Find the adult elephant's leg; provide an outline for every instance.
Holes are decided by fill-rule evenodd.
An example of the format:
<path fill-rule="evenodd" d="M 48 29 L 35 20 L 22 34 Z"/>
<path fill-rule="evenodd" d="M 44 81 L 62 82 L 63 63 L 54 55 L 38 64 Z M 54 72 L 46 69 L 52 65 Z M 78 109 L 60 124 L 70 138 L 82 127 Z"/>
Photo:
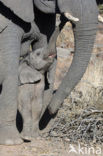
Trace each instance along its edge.
<path fill-rule="evenodd" d="M 17 99 L 18 81 L 18 68 L 20 51 L 20 47 L 21 39 L 23 32 L 20 28 L 15 25 L 11 23 L 3 32 L 0 36 L 0 56 L 2 56 L 0 61 L 2 62 L 2 66 L 0 66 L 0 70 L 1 72 L 3 68 L 3 74 L 2 92 L 0 98 L 0 144 L 10 145 L 17 144 L 21 144 L 22 142 L 22 141 L 17 130 L 16 125 L 17 104 Z"/>

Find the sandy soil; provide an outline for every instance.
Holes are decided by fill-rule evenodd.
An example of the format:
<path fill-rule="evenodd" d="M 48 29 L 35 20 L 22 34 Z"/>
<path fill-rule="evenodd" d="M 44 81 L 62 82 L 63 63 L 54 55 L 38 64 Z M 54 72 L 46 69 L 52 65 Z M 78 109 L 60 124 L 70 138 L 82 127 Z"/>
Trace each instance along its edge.
<path fill-rule="evenodd" d="M 95 156 L 97 155 L 102 156 L 103 150 L 101 147 L 101 146 L 94 147 L 92 146 L 86 147 L 86 145 L 79 145 L 68 144 L 68 141 L 64 142 L 61 140 L 51 140 L 41 139 L 37 139 L 29 143 L 25 143 L 21 145 L 17 146 L 0 146 L 0 156 L 78 156 L 82 155 L 89 156 Z M 90 151 L 90 148 L 93 148 L 93 150 Z M 72 150 L 73 149 L 75 150 Z"/>

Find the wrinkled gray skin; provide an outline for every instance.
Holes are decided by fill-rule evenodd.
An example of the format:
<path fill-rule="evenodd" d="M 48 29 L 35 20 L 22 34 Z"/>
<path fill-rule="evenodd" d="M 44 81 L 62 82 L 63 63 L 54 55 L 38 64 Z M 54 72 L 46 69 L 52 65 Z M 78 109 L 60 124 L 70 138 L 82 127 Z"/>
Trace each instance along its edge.
<path fill-rule="evenodd" d="M 78 18 L 79 20 L 79 22 L 72 22 L 73 24 L 73 28 L 75 40 L 75 52 L 71 66 L 68 71 L 67 75 L 64 78 L 56 93 L 53 97 L 48 107 L 49 110 L 51 114 L 55 114 L 63 102 L 65 98 L 69 95 L 72 90 L 81 79 L 87 67 L 88 63 L 89 62 L 93 46 L 95 37 L 96 36 L 97 26 L 98 20 L 97 22 L 98 11 L 97 6 L 95 0 L 73 0 L 57 0 L 57 4 L 60 11 L 60 13 L 71 13 L 73 16 Z M 40 6 L 39 9 L 41 8 L 43 12 L 43 2 L 42 4 L 42 8 L 39 4 L 40 1 L 36 0 L 36 4 Z M 42 1 L 44 0 L 40 0 Z"/>
<path fill-rule="evenodd" d="M 19 78 L 21 86 L 19 87 L 18 102 L 18 108 L 23 118 L 23 130 L 21 134 L 22 138 L 27 140 L 31 140 L 33 136 L 34 137 L 40 136 L 38 135 L 39 129 L 39 121 L 44 107 L 43 102 L 46 102 L 48 105 L 52 94 L 50 93 L 53 92 L 53 84 L 54 80 L 52 75 L 54 75 L 55 71 L 56 64 L 55 63 L 56 60 L 54 59 L 56 54 L 51 56 L 47 56 L 46 51 L 47 49 L 40 48 L 29 54 L 26 59 L 23 60 L 24 62 L 20 64 L 19 69 Z M 47 78 L 49 85 L 49 89 L 44 92 L 45 86 L 45 72 L 47 72 Z"/>
<path fill-rule="evenodd" d="M 5 16 L 0 15 L 0 22 L 3 22 L 1 23 L 0 32 L 1 30 L 0 37 L 0 83 L 2 86 L 2 91 L 0 97 L 0 144 L 11 145 L 16 144 L 20 144 L 23 142 L 17 130 L 16 125 L 17 104 L 18 86 L 18 70 L 19 60 L 19 56 L 22 55 L 21 50 L 21 43 L 24 39 L 28 38 L 32 41 L 35 37 L 38 38 L 40 33 L 38 28 L 36 26 L 32 28 L 30 28 L 29 32 L 25 32 L 22 27 L 19 26 L 10 21 L 4 17 Z"/>
<path fill-rule="evenodd" d="M 60 12 L 69 12 L 74 16 L 78 18 L 79 18 L 79 22 L 76 23 L 74 29 L 73 28 L 75 40 L 75 52 L 71 66 L 68 71 L 66 76 L 64 78 L 56 93 L 52 99 L 50 104 L 48 108 L 51 113 L 56 113 L 59 108 L 63 102 L 64 100 L 70 93 L 76 85 L 81 79 L 83 75 L 84 74 L 89 62 L 93 46 L 95 37 L 96 35 L 98 19 L 98 15 L 97 6 L 95 0 L 73 0 L 67 0 L 61 1 L 63 0 L 58 0 L 58 6 L 60 10 Z"/>
<path fill-rule="evenodd" d="M 0 14 L 4 15 L 7 18 L 0 18 L 0 30 L 1 28 L 0 38 L 0 82 L 2 85 L 2 92 L 0 98 L 0 144 L 10 145 L 23 143 L 18 132 L 15 124 L 17 109 L 18 75 L 18 68 L 20 52 L 21 44 L 24 35 L 24 39 L 30 31 L 30 24 L 34 19 L 35 14 L 35 21 L 41 32 L 43 36 L 42 40 L 49 40 L 55 28 L 55 19 L 57 11 L 62 14 L 65 12 L 69 12 L 74 16 L 79 18 L 79 22 L 73 24 L 73 29 L 75 37 L 75 52 L 72 64 L 68 72 L 55 95 L 53 97 L 48 107 L 48 108 L 51 113 L 55 113 L 63 102 L 67 95 L 69 95 L 71 91 L 80 80 L 82 77 L 87 67 L 91 54 L 96 33 L 97 27 L 97 19 L 98 13 L 97 6 L 95 0 L 55 0 L 51 1 L 43 0 L 20 0 L 16 1 L 12 0 L 0 0 Z M 43 41 L 39 42 L 41 43 L 34 44 L 33 48 L 35 49 L 39 47 L 43 47 Z M 32 38 L 33 31 L 31 31 L 31 35 L 29 34 L 30 38 Z M 8 8 L 14 12 L 9 12 Z M 60 11 L 56 10 L 58 5 L 59 10 Z M 35 6 L 33 9 L 33 1 Z M 6 7 L 2 6 L 3 3 Z"/>
<path fill-rule="evenodd" d="M 47 46 L 43 48 L 40 48 L 30 53 L 30 51 L 27 57 L 21 61 L 19 68 L 19 79 L 20 83 L 18 99 L 18 108 L 23 118 L 23 130 L 21 135 L 23 139 L 30 140 L 34 137 L 38 136 L 39 128 L 39 122 L 44 112 L 52 97 L 53 93 L 54 80 L 55 76 L 56 64 L 56 58 L 57 52 L 55 48 L 55 44 L 59 33 L 60 26 L 57 26 L 54 32 L 51 37 L 49 42 Z M 49 85 L 47 89 L 45 90 L 47 84 L 45 84 L 45 79 L 47 79 Z M 24 45 L 22 45 L 22 50 L 28 50 L 28 48 L 23 48 Z"/>

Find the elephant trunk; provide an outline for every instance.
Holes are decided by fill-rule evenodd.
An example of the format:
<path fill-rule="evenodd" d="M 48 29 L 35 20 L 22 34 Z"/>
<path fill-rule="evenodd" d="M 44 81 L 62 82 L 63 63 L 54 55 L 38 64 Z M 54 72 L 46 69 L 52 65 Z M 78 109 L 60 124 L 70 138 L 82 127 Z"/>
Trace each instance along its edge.
<path fill-rule="evenodd" d="M 90 59 L 91 53 L 93 46 L 94 41 L 96 32 L 96 27 L 97 25 L 93 24 L 95 25 L 89 25 L 84 28 L 83 29 L 82 26 L 80 30 L 76 29 L 74 33 L 75 35 L 75 53 L 73 59 L 73 61 L 69 70 L 63 80 L 63 81 L 58 89 L 58 90 L 54 96 L 48 108 L 49 108 L 49 111 L 53 114 L 58 110 L 60 106 L 63 102 L 65 98 L 69 95 L 72 90 L 80 80 L 85 72 L 86 69 Z"/>
<path fill-rule="evenodd" d="M 64 21 L 66 20 L 62 21 L 62 23 L 61 23 L 56 27 L 55 28 L 55 29 L 49 40 L 48 44 L 44 53 L 45 53 L 44 58 L 46 57 L 47 59 L 48 56 L 52 56 L 55 55 L 53 56 L 57 55 L 56 44 L 57 39 L 61 31 L 61 30 L 64 26 L 66 22 Z"/>
<path fill-rule="evenodd" d="M 97 18 L 97 12 L 95 12 L 95 14 L 90 17 L 90 19 L 88 15 L 87 14 L 86 17 L 87 21 L 84 20 L 86 19 L 81 20 L 80 18 L 80 22 L 76 23 L 74 30 L 75 44 L 75 51 L 72 63 L 69 69 L 69 70 L 63 80 L 56 93 L 53 97 L 50 104 L 49 104 L 48 108 L 50 113 L 52 114 L 56 113 L 59 108 L 63 102 L 64 100 L 70 93 L 76 85 L 81 79 L 83 75 L 84 74 L 89 62 L 93 46 L 96 34 L 97 28 L 98 19 Z M 87 12 L 84 12 L 84 14 L 82 17 L 84 16 L 85 18 L 85 13 Z M 90 21 L 92 20 L 92 22 Z M 88 19 L 87 17 L 88 16 Z M 92 16 L 92 19 L 91 18 Z"/>

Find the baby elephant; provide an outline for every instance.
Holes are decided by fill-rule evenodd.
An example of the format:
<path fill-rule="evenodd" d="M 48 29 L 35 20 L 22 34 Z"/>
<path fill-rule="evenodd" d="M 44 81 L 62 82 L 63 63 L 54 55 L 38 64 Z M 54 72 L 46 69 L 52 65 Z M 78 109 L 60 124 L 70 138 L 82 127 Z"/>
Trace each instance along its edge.
<path fill-rule="evenodd" d="M 23 129 L 21 135 L 22 138 L 27 140 L 31 140 L 32 137 L 34 137 L 38 136 L 39 128 L 39 122 L 43 109 L 43 102 L 46 99 L 47 104 L 49 100 L 50 99 L 49 94 L 50 92 L 50 96 L 53 90 L 53 86 L 54 78 L 52 78 L 52 75 L 54 75 L 56 63 L 56 58 L 55 60 L 56 53 L 54 54 L 49 55 L 46 48 L 42 48 L 35 50 L 36 51 L 30 53 L 20 64 L 19 69 L 19 83 L 20 81 L 18 100 L 18 108 L 23 118 Z M 48 84 L 49 84 L 48 96 L 46 93 L 44 98 L 44 90 L 46 86 L 45 81 L 45 75 L 47 75 Z"/>

